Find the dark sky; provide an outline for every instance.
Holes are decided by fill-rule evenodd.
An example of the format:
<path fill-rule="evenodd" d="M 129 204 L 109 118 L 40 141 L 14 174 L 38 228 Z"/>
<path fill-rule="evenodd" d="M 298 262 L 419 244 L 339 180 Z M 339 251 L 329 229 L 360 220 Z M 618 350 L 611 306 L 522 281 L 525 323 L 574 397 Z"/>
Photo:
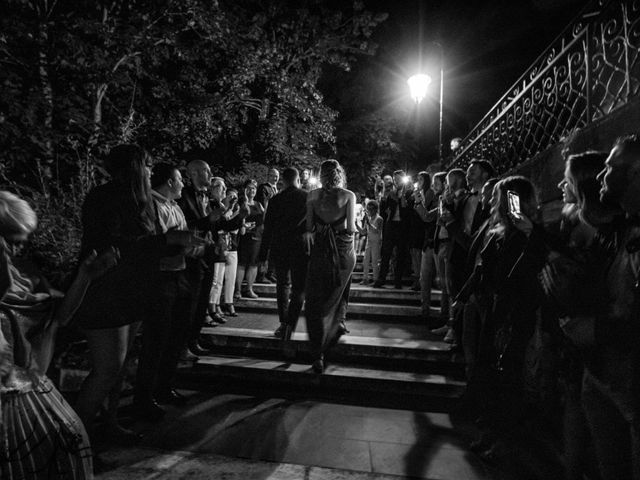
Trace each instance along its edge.
<path fill-rule="evenodd" d="M 583 0 L 505 0 L 483 1 L 445 0 L 364 0 L 367 9 L 378 12 L 388 12 L 389 18 L 377 28 L 373 38 L 379 45 L 376 56 L 360 61 L 354 70 L 352 78 L 364 83 L 363 89 L 369 92 L 367 102 L 362 102 L 362 115 L 377 109 L 393 112 L 408 123 L 415 123 L 417 114 L 428 143 L 437 143 L 439 51 L 431 42 L 436 40 L 443 46 L 445 71 L 444 86 L 444 145 L 454 136 L 465 136 L 533 62 L 576 16 L 587 2 Z M 418 109 L 409 98 L 406 78 L 419 71 L 420 57 L 423 64 L 422 70 L 433 77 L 429 96 Z"/>

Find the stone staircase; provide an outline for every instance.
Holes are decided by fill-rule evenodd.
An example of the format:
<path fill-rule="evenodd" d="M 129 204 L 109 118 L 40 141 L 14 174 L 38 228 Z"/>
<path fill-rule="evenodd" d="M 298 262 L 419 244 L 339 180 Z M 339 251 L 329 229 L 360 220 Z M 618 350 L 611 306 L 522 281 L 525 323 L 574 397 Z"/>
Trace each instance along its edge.
<path fill-rule="evenodd" d="M 362 405 L 435 411 L 450 411 L 465 388 L 463 362 L 460 354 L 451 350 L 450 346 L 431 334 L 421 314 L 420 293 L 407 289 L 375 288 L 359 285 L 354 278 L 351 288 L 347 322 L 350 333 L 342 336 L 338 343 L 327 355 L 325 373 L 321 375 L 310 373 L 311 360 L 303 311 L 296 331 L 289 342 L 274 338 L 273 333 L 278 324 L 274 284 L 256 284 L 254 290 L 260 297 L 256 299 L 243 298 L 235 304 L 239 317 L 228 317 L 225 325 L 203 329 L 215 346 L 215 355 L 203 357 L 193 366 L 179 369 L 179 384 L 186 388 L 231 392 L 285 398 L 309 398 Z M 436 317 L 439 313 L 440 291 L 433 290 L 431 314 Z M 361 276 L 361 257 L 353 277 Z M 412 279 L 406 278 L 405 283 L 409 285 Z"/>

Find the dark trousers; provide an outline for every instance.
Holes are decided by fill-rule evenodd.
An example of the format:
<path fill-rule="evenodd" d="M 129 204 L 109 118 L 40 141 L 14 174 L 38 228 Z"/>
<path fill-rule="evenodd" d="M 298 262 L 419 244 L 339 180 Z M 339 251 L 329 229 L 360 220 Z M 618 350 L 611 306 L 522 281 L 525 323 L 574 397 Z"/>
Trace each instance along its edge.
<path fill-rule="evenodd" d="M 190 323 L 192 301 L 189 285 L 184 271 L 178 272 L 158 272 L 157 277 L 154 282 L 155 287 L 151 305 L 150 314 L 143 323 L 142 348 L 139 360 L 135 390 L 135 398 L 139 401 L 147 401 L 158 395 L 166 394 L 171 390 L 181 350 L 185 342 Z"/>
<path fill-rule="evenodd" d="M 305 293 L 305 286 L 308 267 L 308 256 L 301 250 L 292 249 L 289 255 L 278 258 L 272 258 L 272 263 L 275 268 L 277 282 L 276 286 L 277 302 L 279 318 L 281 324 L 289 326 L 289 332 L 295 331 L 304 301 Z"/>
<path fill-rule="evenodd" d="M 582 403 L 590 427 L 598 461 L 600 472 L 603 480 L 626 479 L 640 480 L 640 420 L 637 408 L 638 401 L 629 389 L 614 390 L 597 379 L 586 369 L 584 375 L 582 391 Z M 620 370 L 624 371 L 624 365 L 620 364 Z"/>
<path fill-rule="evenodd" d="M 397 249 L 396 256 L 396 262 L 394 272 L 395 279 L 394 280 L 396 288 L 402 285 L 402 277 L 405 271 L 409 257 L 408 236 L 406 229 L 403 223 L 398 221 L 387 221 L 383 233 L 382 243 L 381 264 L 379 280 L 381 282 L 385 281 L 388 273 L 390 260 L 395 247 Z"/>
<path fill-rule="evenodd" d="M 205 321 L 208 306 L 210 299 L 210 293 L 213 283 L 214 273 L 213 268 L 206 267 L 200 259 L 188 259 L 186 273 L 188 281 L 192 294 L 192 314 L 191 325 L 187 337 L 187 342 L 192 343 L 197 341 Z"/>

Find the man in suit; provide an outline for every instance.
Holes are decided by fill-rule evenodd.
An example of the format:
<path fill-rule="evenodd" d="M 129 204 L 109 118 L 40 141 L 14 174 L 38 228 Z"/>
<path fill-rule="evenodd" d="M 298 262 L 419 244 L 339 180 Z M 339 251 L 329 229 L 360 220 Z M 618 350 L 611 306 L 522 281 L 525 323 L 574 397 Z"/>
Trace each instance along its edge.
<path fill-rule="evenodd" d="M 412 214 L 412 206 L 411 191 L 407 185 L 405 171 L 398 170 L 393 173 L 393 187 L 387 192 L 381 203 L 380 213 L 385 221 L 382 240 L 382 249 L 380 275 L 374 284 L 375 288 L 380 288 L 384 285 L 389 268 L 389 263 L 395 246 L 397 250 L 394 273 L 396 289 L 402 289 L 402 277 L 409 259 L 408 233 L 410 218 Z"/>
<path fill-rule="evenodd" d="M 255 200 L 262 204 L 266 212 L 270 199 L 273 198 L 278 192 L 278 183 L 280 176 L 278 169 L 270 168 L 267 174 L 267 182 L 259 185 L 256 194 Z M 270 265 L 265 261 L 260 264 L 258 276 L 255 282 L 262 283 L 269 283 L 276 282 L 275 270 L 272 265 Z"/>
<path fill-rule="evenodd" d="M 489 161 L 482 159 L 475 159 L 470 162 L 466 172 L 466 181 L 468 189 L 466 193 L 460 197 L 456 207 L 453 211 L 446 211 L 441 221 L 445 226 L 452 241 L 450 261 L 452 274 L 450 295 L 455 296 L 460 291 L 467 277 L 466 264 L 470 245 L 479 228 L 489 216 L 489 210 L 483 207 L 479 196 L 485 183 L 494 176 L 495 170 Z M 451 311 L 449 326 L 445 335 L 445 341 L 453 344 L 457 343 L 457 333 L 453 316 Z"/>
<path fill-rule="evenodd" d="M 280 338 L 284 337 L 288 339 L 296 327 L 304 300 L 304 291 L 307 272 L 308 260 L 303 239 L 305 224 L 307 192 L 300 188 L 298 171 L 292 167 L 287 167 L 283 173 L 284 189 L 270 200 L 266 213 L 261 248 L 259 258 L 263 260 L 269 259 L 269 263 L 275 267 L 277 300 L 280 325 L 273 335 Z"/>
<path fill-rule="evenodd" d="M 221 206 L 211 209 L 208 191 L 213 177 L 209 165 L 202 160 L 192 160 L 187 166 L 187 175 L 191 182 L 190 186 L 184 187 L 179 204 L 184 213 L 189 230 L 198 232 L 203 237 L 209 232 L 216 232 L 221 229 L 220 222 L 225 220 L 223 215 L 227 209 Z M 193 316 L 188 338 L 189 351 L 196 355 L 205 355 L 212 345 L 202 345 L 206 341 L 200 338 L 200 332 L 205 320 L 210 293 L 213 282 L 213 265 L 209 265 L 205 258 L 209 251 L 205 251 L 204 258 L 188 258 L 186 272 L 194 295 Z M 248 210 L 242 209 L 240 213 L 236 218 L 238 223 L 248 215 Z"/>

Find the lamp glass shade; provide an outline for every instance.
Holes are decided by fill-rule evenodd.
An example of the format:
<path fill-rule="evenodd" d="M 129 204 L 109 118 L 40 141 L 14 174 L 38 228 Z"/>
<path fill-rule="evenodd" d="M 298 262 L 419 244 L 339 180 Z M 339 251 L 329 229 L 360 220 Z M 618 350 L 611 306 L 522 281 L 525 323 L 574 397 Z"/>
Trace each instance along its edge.
<path fill-rule="evenodd" d="M 426 74 L 417 74 L 412 76 L 407 80 L 410 90 L 410 94 L 412 98 L 416 103 L 420 103 L 426 95 L 427 90 L 428 86 L 431 82 L 431 77 Z"/>

